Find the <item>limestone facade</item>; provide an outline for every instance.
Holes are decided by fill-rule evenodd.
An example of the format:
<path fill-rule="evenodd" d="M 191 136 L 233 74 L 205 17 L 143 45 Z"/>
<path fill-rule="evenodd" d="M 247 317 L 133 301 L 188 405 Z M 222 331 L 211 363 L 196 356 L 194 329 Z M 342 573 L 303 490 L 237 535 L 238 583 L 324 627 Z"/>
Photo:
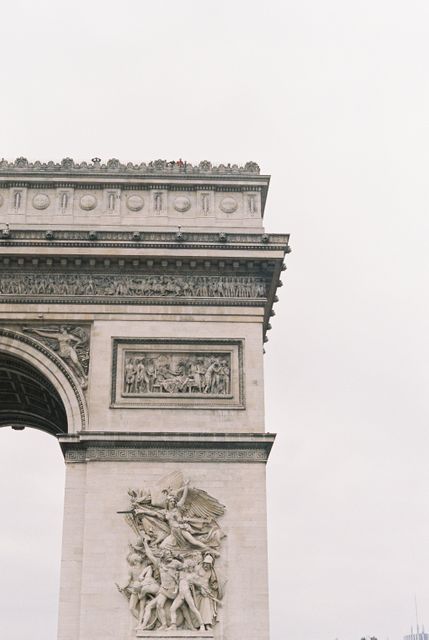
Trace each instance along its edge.
<path fill-rule="evenodd" d="M 264 411 L 263 352 L 289 239 L 287 235 L 267 235 L 262 222 L 269 180 L 253 162 L 243 166 L 156 162 L 138 165 L 109 161 L 77 164 L 67 158 L 60 163 L 30 163 L 21 157 L 14 163 L 0 162 L 0 373 L 4 373 L 10 393 L 0 412 L 0 425 L 35 426 L 53 433 L 55 423 L 67 466 L 59 627 L 59 640 L 130 640 L 137 637 L 213 637 L 221 640 L 269 640 L 266 535 L 265 467 L 274 436 L 265 432 Z M 198 629 L 198 612 L 169 630 L 161 629 L 162 604 L 154 604 L 150 627 L 138 624 L 138 605 L 143 611 L 156 595 L 149 593 L 141 606 L 140 587 L 119 590 L 114 584 L 140 563 L 162 593 L 162 571 L 170 572 L 180 588 L 190 593 L 206 617 L 209 599 L 217 613 L 207 628 Z M 41 375 L 40 388 L 46 398 L 43 411 L 28 400 L 28 380 L 32 380 Z M 156 502 L 154 488 L 173 472 L 185 482 L 183 487 L 165 487 Z M 210 571 L 222 577 L 223 588 L 213 586 L 209 596 L 198 580 Z M 117 512 L 129 510 L 128 489 L 142 491 L 129 516 L 134 532 Z M 225 507 L 221 518 L 210 514 L 210 508 L 219 503 Z M 169 626 L 174 598 L 168 597 L 165 607 Z M 191 501 L 198 495 L 206 506 L 202 511 Z M 142 545 L 146 544 L 155 561 L 151 563 Z M 164 559 L 165 550 L 172 551 L 175 559 Z M 188 613 L 186 602 L 177 611 Z"/>
<path fill-rule="evenodd" d="M 15 163 L 0 162 L 0 178 L 4 177 L 0 191 L 0 222 L 11 222 L 15 225 L 43 225 L 116 226 L 141 225 L 165 228 L 179 226 L 186 227 L 260 229 L 267 189 L 267 176 L 261 177 L 257 165 L 249 163 L 244 167 L 222 165 L 213 168 L 209 163 L 196 166 L 158 161 L 151 164 L 125 165 L 114 159 L 104 164 L 98 162 L 77 164 L 66 158 L 60 163 L 31 163 L 20 157 Z M 27 182 L 28 175 L 37 178 Z"/>

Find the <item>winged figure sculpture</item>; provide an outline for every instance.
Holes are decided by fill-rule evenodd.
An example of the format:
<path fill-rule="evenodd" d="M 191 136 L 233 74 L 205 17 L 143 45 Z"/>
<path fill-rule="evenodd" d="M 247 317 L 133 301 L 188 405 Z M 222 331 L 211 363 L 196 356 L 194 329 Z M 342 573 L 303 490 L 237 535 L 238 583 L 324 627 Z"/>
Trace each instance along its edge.
<path fill-rule="evenodd" d="M 131 501 L 131 507 L 127 515 L 127 521 L 132 528 L 139 536 L 148 538 L 151 546 L 163 549 L 179 550 L 183 553 L 194 551 L 198 549 L 218 555 L 217 549 L 224 534 L 217 521 L 225 513 L 225 507 L 215 498 L 202 489 L 191 487 L 189 480 L 185 480 L 181 471 L 176 471 L 165 476 L 149 490 L 143 489 L 129 489 L 129 494 Z"/>
<path fill-rule="evenodd" d="M 189 480 L 184 478 L 182 472 L 175 471 L 163 477 L 150 488 L 129 489 L 130 508 L 125 513 L 126 520 L 137 537 L 137 541 L 131 545 L 128 557 L 129 571 L 128 583 L 118 589 L 127 597 L 130 610 L 138 621 L 137 630 L 159 630 L 192 629 L 210 630 L 217 620 L 217 609 L 223 596 L 224 587 L 215 566 L 224 534 L 218 522 L 225 512 L 225 507 L 215 498 L 202 489 L 192 487 Z"/>

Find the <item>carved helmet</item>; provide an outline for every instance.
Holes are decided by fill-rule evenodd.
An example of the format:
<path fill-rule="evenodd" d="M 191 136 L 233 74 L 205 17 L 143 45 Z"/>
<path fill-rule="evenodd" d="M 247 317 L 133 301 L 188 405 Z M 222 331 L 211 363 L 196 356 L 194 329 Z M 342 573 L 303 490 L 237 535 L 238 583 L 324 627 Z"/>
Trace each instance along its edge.
<path fill-rule="evenodd" d="M 203 557 L 203 564 L 208 564 L 213 565 L 214 561 L 213 555 L 207 554 Z"/>

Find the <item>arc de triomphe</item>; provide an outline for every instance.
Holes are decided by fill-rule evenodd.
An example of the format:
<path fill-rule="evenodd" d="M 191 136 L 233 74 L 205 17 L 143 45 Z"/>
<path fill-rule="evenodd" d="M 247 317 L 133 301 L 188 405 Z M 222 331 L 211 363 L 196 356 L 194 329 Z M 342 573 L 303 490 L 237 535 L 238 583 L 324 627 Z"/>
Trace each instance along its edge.
<path fill-rule="evenodd" d="M 13 162 L 0 161 L 0 426 L 35 427 L 57 436 L 67 463 L 58 640 L 130 640 L 134 638 L 215 638 L 221 640 L 269 640 L 266 527 L 265 466 L 275 436 L 264 429 L 263 346 L 288 248 L 288 235 L 266 235 L 262 223 L 269 181 L 254 162 L 239 166 L 157 161 L 138 165 L 111 160 L 77 164 L 69 158 L 59 163 L 30 163 L 23 157 Z"/>

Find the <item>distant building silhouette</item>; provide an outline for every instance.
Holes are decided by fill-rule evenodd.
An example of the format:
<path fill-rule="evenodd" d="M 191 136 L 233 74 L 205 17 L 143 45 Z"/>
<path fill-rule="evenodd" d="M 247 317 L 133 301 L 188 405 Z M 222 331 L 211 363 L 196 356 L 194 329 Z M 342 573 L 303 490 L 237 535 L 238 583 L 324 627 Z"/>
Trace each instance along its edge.
<path fill-rule="evenodd" d="M 413 632 L 413 628 L 411 626 L 411 634 L 407 635 L 404 636 L 403 640 L 429 640 L 429 633 L 425 633 L 424 627 L 424 625 L 420 631 L 418 625 L 417 628 L 416 632 Z"/>

